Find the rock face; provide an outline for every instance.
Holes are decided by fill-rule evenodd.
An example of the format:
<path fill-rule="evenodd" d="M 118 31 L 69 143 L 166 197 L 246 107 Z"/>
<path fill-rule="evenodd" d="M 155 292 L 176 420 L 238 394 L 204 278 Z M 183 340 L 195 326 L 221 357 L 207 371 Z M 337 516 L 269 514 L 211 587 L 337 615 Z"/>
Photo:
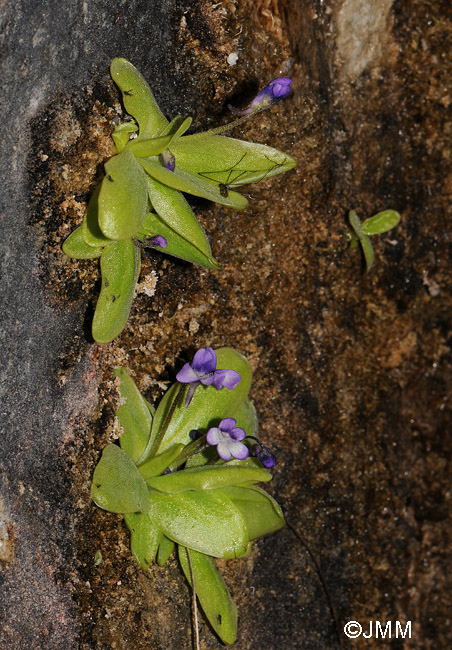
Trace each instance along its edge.
<path fill-rule="evenodd" d="M 113 432 L 117 396 L 111 368 L 126 365 L 150 401 L 157 401 L 177 368 L 197 347 L 231 345 L 247 356 L 255 371 L 252 395 L 260 418 L 261 438 L 278 453 L 272 490 L 292 526 L 259 542 L 247 559 L 221 565 L 240 612 L 238 648 L 331 648 L 348 645 L 342 628 L 348 620 L 358 621 L 369 637 L 370 623 L 392 621 L 392 639 L 397 635 L 396 621 L 411 622 L 411 637 L 398 642 L 404 648 L 450 648 L 450 493 L 452 308 L 449 234 L 452 181 L 450 139 L 451 13 L 447 2 L 367 0 L 280 2 L 139 2 L 19 3 L 6 0 L 1 7 L 3 80 L 1 240 L 3 269 L 0 548 L 2 647 L 21 649 L 182 648 L 192 643 L 189 591 L 176 562 L 144 573 L 134 564 L 121 518 L 96 509 L 89 499 L 90 477 L 102 449 Z M 249 188 L 250 206 L 241 213 L 195 200 L 193 206 L 208 233 L 221 271 L 208 271 L 149 252 L 143 263 L 141 284 L 127 328 L 111 345 L 97 346 L 88 334 L 99 279 L 97 261 L 70 261 L 60 253 L 61 242 L 82 218 L 84 207 L 110 153 L 112 119 L 121 112 L 119 96 L 107 73 L 113 56 L 128 57 L 148 79 L 166 115 L 192 114 L 197 130 L 225 122 L 227 102 L 245 105 L 255 90 L 279 74 L 294 77 L 294 97 L 242 125 L 236 136 L 277 146 L 299 160 L 295 171 Z M 359 252 L 348 250 L 346 215 L 354 207 L 362 219 L 388 207 L 401 211 L 402 222 L 394 231 L 373 239 L 377 259 L 371 273 L 363 274 Z M 221 644 L 202 620 L 202 648 L 218 648 Z M 317 559 L 327 590 L 299 537 L 294 528 Z M 355 647 L 374 648 L 375 638 L 359 637 Z M 340 621 L 335 627 L 326 590 Z M 95 567 L 93 557 L 100 549 L 103 561 Z"/>

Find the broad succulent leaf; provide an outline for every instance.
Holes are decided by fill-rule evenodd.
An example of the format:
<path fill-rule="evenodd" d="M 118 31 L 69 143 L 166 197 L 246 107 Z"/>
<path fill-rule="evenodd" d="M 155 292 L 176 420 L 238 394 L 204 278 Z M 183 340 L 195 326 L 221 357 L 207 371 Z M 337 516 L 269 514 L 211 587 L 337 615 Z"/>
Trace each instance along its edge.
<path fill-rule="evenodd" d="M 157 155 L 164 151 L 169 145 L 174 136 L 171 135 L 167 135 L 146 139 L 135 139 L 129 140 L 124 149 L 124 150 L 133 153 L 136 157 L 143 158 Z"/>
<path fill-rule="evenodd" d="M 162 537 L 162 533 L 153 523 L 147 513 L 130 513 L 124 515 L 125 522 L 131 533 L 131 551 L 140 566 L 146 571 L 155 560 Z"/>
<path fill-rule="evenodd" d="M 129 151 L 124 151 L 110 159 L 105 165 L 106 175 L 102 182 L 98 202 L 98 222 L 102 234 L 110 240 L 125 240 L 131 238 L 140 230 L 146 213 L 148 198 L 146 177 L 136 157 Z"/>
<path fill-rule="evenodd" d="M 296 161 L 288 155 L 269 146 L 240 140 L 220 135 L 210 135 L 206 132 L 183 137 L 173 143 L 171 149 L 176 158 L 178 168 L 195 176 L 216 185 L 223 185 L 236 187 L 259 181 L 285 172 L 291 169 L 296 165 Z"/>
<path fill-rule="evenodd" d="M 119 440 L 121 448 L 131 457 L 134 462 L 138 461 L 147 445 L 150 435 L 152 423 L 152 416 L 150 412 L 146 401 L 130 376 L 124 368 L 116 368 L 115 375 L 120 379 L 120 386 L 119 388 L 122 402 L 118 408 L 116 414 L 120 426 L 123 430 Z"/>
<path fill-rule="evenodd" d="M 124 122 L 116 126 L 112 134 L 112 138 L 115 144 L 118 154 L 122 151 L 129 140 L 130 133 L 138 131 L 138 126 L 134 121 L 129 122 Z"/>
<path fill-rule="evenodd" d="M 140 473 L 149 485 L 153 478 L 154 477 L 159 475 L 179 456 L 184 447 L 182 444 L 177 444 L 170 447 L 160 454 L 152 458 L 138 466 Z"/>
<path fill-rule="evenodd" d="M 256 410 L 252 401 L 247 397 L 231 415 L 236 419 L 236 426 L 243 428 L 246 432 L 247 436 L 257 436 L 258 432 L 258 420 Z"/>
<path fill-rule="evenodd" d="M 215 465 L 189 468 L 178 472 L 152 478 L 146 481 L 148 486 L 162 492 L 171 493 L 183 492 L 187 490 L 207 490 L 240 485 L 247 483 L 251 484 L 270 481 L 272 477 L 270 473 L 263 468 L 256 468 L 236 466 Z"/>
<path fill-rule="evenodd" d="M 157 213 L 147 213 L 142 227 L 136 238 L 145 241 L 147 237 L 151 237 L 157 234 L 166 238 L 167 246 L 164 250 L 165 253 L 201 266 L 217 270 L 220 266 L 211 253 L 207 255 L 200 251 L 199 248 L 173 230 Z M 177 191 L 170 188 L 166 189 L 175 192 Z M 210 252 L 210 246 L 207 241 L 208 249 Z"/>
<path fill-rule="evenodd" d="M 159 107 L 147 82 L 141 74 L 130 62 L 123 58 L 116 58 L 111 62 L 110 69 L 112 78 L 123 93 L 123 103 L 126 110 L 135 119 L 139 126 L 139 139 L 146 139 L 162 133 L 168 124 L 168 120 L 164 116 Z"/>
<path fill-rule="evenodd" d="M 400 221 L 400 214 L 394 210 L 384 210 L 363 221 L 361 225 L 363 233 L 368 236 L 380 234 L 388 231 L 397 226 Z"/>
<path fill-rule="evenodd" d="M 240 511 L 246 523 L 249 539 L 253 540 L 280 529 L 285 525 L 284 517 L 279 506 L 273 498 L 263 490 L 256 486 L 252 487 L 229 486 L 221 489 L 221 492 L 229 497 L 234 504 Z"/>
<path fill-rule="evenodd" d="M 68 257 L 78 259 L 93 259 L 101 256 L 103 248 L 89 245 L 85 242 L 82 232 L 82 227 L 80 226 L 70 234 L 63 244 L 63 251 Z"/>
<path fill-rule="evenodd" d="M 210 245 L 204 232 L 196 217 L 188 203 L 182 194 L 176 190 L 164 185 L 152 178 L 148 178 L 148 190 L 151 203 L 155 211 L 163 222 L 192 248 L 193 247 L 207 260 L 210 266 L 216 268 L 219 266 L 212 256 Z M 181 245 L 180 239 L 172 246 Z M 170 236 L 167 243 L 172 244 L 172 239 Z M 152 228 L 152 215 L 150 224 Z"/>
<path fill-rule="evenodd" d="M 101 458 L 94 472 L 91 488 L 91 496 L 94 502 L 100 507 L 111 512 L 120 513 L 147 512 L 149 505 L 149 496 L 146 484 L 132 460 L 127 453 L 114 444 L 110 444 L 105 447 Z"/>
<path fill-rule="evenodd" d="M 88 203 L 82 224 L 82 235 L 84 240 L 88 245 L 98 247 L 103 247 L 111 242 L 100 230 L 98 218 L 99 218 L 99 195 L 101 188 L 100 184 L 93 192 Z"/>
<path fill-rule="evenodd" d="M 222 195 L 219 188 L 210 182 L 200 176 L 196 176 L 178 167 L 177 163 L 174 171 L 170 171 L 163 166 L 158 159 L 148 158 L 140 158 L 139 162 L 148 175 L 157 180 L 163 184 L 180 191 L 231 207 L 238 209 L 244 209 L 248 204 L 248 200 L 243 196 L 236 192 L 228 192 L 227 196 Z"/>
<path fill-rule="evenodd" d="M 177 543 L 213 556 L 228 559 L 236 557 L 246 549 L 249 541 L 246 524 L 239 510 L 226 495 L 219 490 L 198 491 L 193 490 L 174 494 L 168 494 L 152 490 L 149 494 L 149 508 L 148 513 L 151 519 L 164 533 L 168 537 Z"/>
<path fill-rule="evenodd" d="M 123 329 L 128 319 L 133 298 L 140 267 L 140 252 L 131 239 L 109 243 L 103 250 L 100 261 L 101 267 L 102 285 L 93 320 L 92 331 L 94 340 L 100 343 L 107 343 L 114 339 Z"/>

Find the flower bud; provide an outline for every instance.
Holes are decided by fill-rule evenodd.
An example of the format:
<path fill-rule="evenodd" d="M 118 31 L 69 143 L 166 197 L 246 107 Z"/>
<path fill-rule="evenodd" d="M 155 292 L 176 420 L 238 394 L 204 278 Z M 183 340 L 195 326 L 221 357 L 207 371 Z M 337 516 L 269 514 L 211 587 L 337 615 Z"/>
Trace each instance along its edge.
<path fill-rule="evenodd" d="M 290 94 L 292 79 L 285 77 L 280 77 L 273 80 L 262 90 L 258 94 L 253 100 L 247 109 L 241 110 L 235 108 L 230 105 L 227 106 L 234 114 L 243 116 L 251 114 L 259 110 L 262 110 L 286 98 Z"/>

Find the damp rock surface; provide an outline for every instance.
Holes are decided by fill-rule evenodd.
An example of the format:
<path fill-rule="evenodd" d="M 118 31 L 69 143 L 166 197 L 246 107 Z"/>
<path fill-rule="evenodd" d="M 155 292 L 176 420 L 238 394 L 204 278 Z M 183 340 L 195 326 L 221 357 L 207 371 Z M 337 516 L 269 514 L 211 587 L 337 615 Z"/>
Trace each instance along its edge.
<path fill-rule="evenodd" d="M 450 94 L 452 16 L 447 2 L 345 0 L 336 4 L 311 1 L 117 3 L 88 0 L 78 3 L 16 3 L 8 0 L 1 6 L 3 78 L 1 241 L 3 296 L 1 344 L 2 433 L 0 440 L 0 642 L 9 649 L 179 649 L 192 645 L 190 591 L 175 560 L 143 573 L 134 563 L 122 517 L 96 509 L 89 497 L 90 478 L 104 445 L 117 436 L 114 414 L 118 398 L 112 368 L 126 366 L 150 402 L 157 402 L 179 369 L 198 347 L 231 345 L 247 356 L 254 370 L 252 395 L 259 417 L 261 438 L 279 457 L 270 488 L 292 526 L 259 541 L 248 558 L 220 566 L 240 613 L 237 649 L 312 649 L 341 647 L 372 648 L 385 641 L 368 638 L 347 639 L 342 627 L 353 619 L 368 633 L 371 621 L 392 622 L 393 647 L 415 650 L 451 647 L 450 542 L 452 532 L 450 494 L 452 297 L 450 230 L 452 192 Z M 90 337 L 90 325 L 99 287 L 98 261 L 71 261 L 60 253 L 63 240 L 81 221 L 88 198 L 111 152 L 112 120 L 123 115 L 119 95 L 107 72 L 112 57 L 126 56 L 146 76 L 165 115 L 191 114 L 197 131 L 228 121 L 226 103 L 245 106 L 259 88 L 278 75 L 293 77 L 294 96 L 240 126 L 232 135 L 276 146 L 299 161 L 294 171 L 242 190 L 251 200 L 243 212 L 189 199 L 209 237 L 221 271 L 204 270 L 151 251 L 144 255 L 139 288 L 127 327 L 111 345 L 96 345 Z M 395 230 L 372 239 L 376 261 L 370 274 L 364 274 L 359 250 L 350 250 L 345 236 L 348 210 L 355 208 L 361 220 L 390 207 L 403 216 Z M 223 647 L 202 618 L 201 648 Z M 395 640 L 397 621 L 411 624 L 411 636 Z M 326 590 L 306 546 L 316 559 Z"/>

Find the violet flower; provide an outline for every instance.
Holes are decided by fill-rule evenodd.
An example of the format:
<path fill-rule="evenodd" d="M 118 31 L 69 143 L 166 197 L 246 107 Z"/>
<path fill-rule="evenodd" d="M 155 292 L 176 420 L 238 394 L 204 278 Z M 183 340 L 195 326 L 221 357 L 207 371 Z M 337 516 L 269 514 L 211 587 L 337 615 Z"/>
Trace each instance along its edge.
<path fill-rule="evenodd" d="M 177 382 L 190 384 L 185 403 L 185 407 L 188 407 L 196 389 L 200 384 L 208 386 L 213 384 L 218 391 L 223 387 L 230 390 L 234 389 L 241 379 L 240 375 L 237 371 L 230 369 L 216 369 L 217 359 L 215 351 L 210 346 L 199 350 L 195 353 L 192 364 L 186 363 L 176 376 Z"/>
<path fill-rule="evenodd" d="M 241 428 L 236 426 L 236 418 L 225 418 L 220 422 L 218 427 L 210 428 L 206 436 L 206 441 L 209 445 L 216 446 L 219 457 L 227 462 L 233 457 L 239 460 L 243 460 L 247 458 L 249 454 L 249 450 L 247 446 L 241 442 L 246 436 L 245 431 Z"/>
<path fill-rule="evenodd" d="M 290 94 L 292 79 L 285 77 L 281 77 L 273 80 L 262 90 L 258 94 L 253 100 L 247 109 L 239 110 L 230 105 L 228 105 L 229 110 L 236 115 L 243 116 L 248 115 L 268 107 L 286 98 Z"/>

